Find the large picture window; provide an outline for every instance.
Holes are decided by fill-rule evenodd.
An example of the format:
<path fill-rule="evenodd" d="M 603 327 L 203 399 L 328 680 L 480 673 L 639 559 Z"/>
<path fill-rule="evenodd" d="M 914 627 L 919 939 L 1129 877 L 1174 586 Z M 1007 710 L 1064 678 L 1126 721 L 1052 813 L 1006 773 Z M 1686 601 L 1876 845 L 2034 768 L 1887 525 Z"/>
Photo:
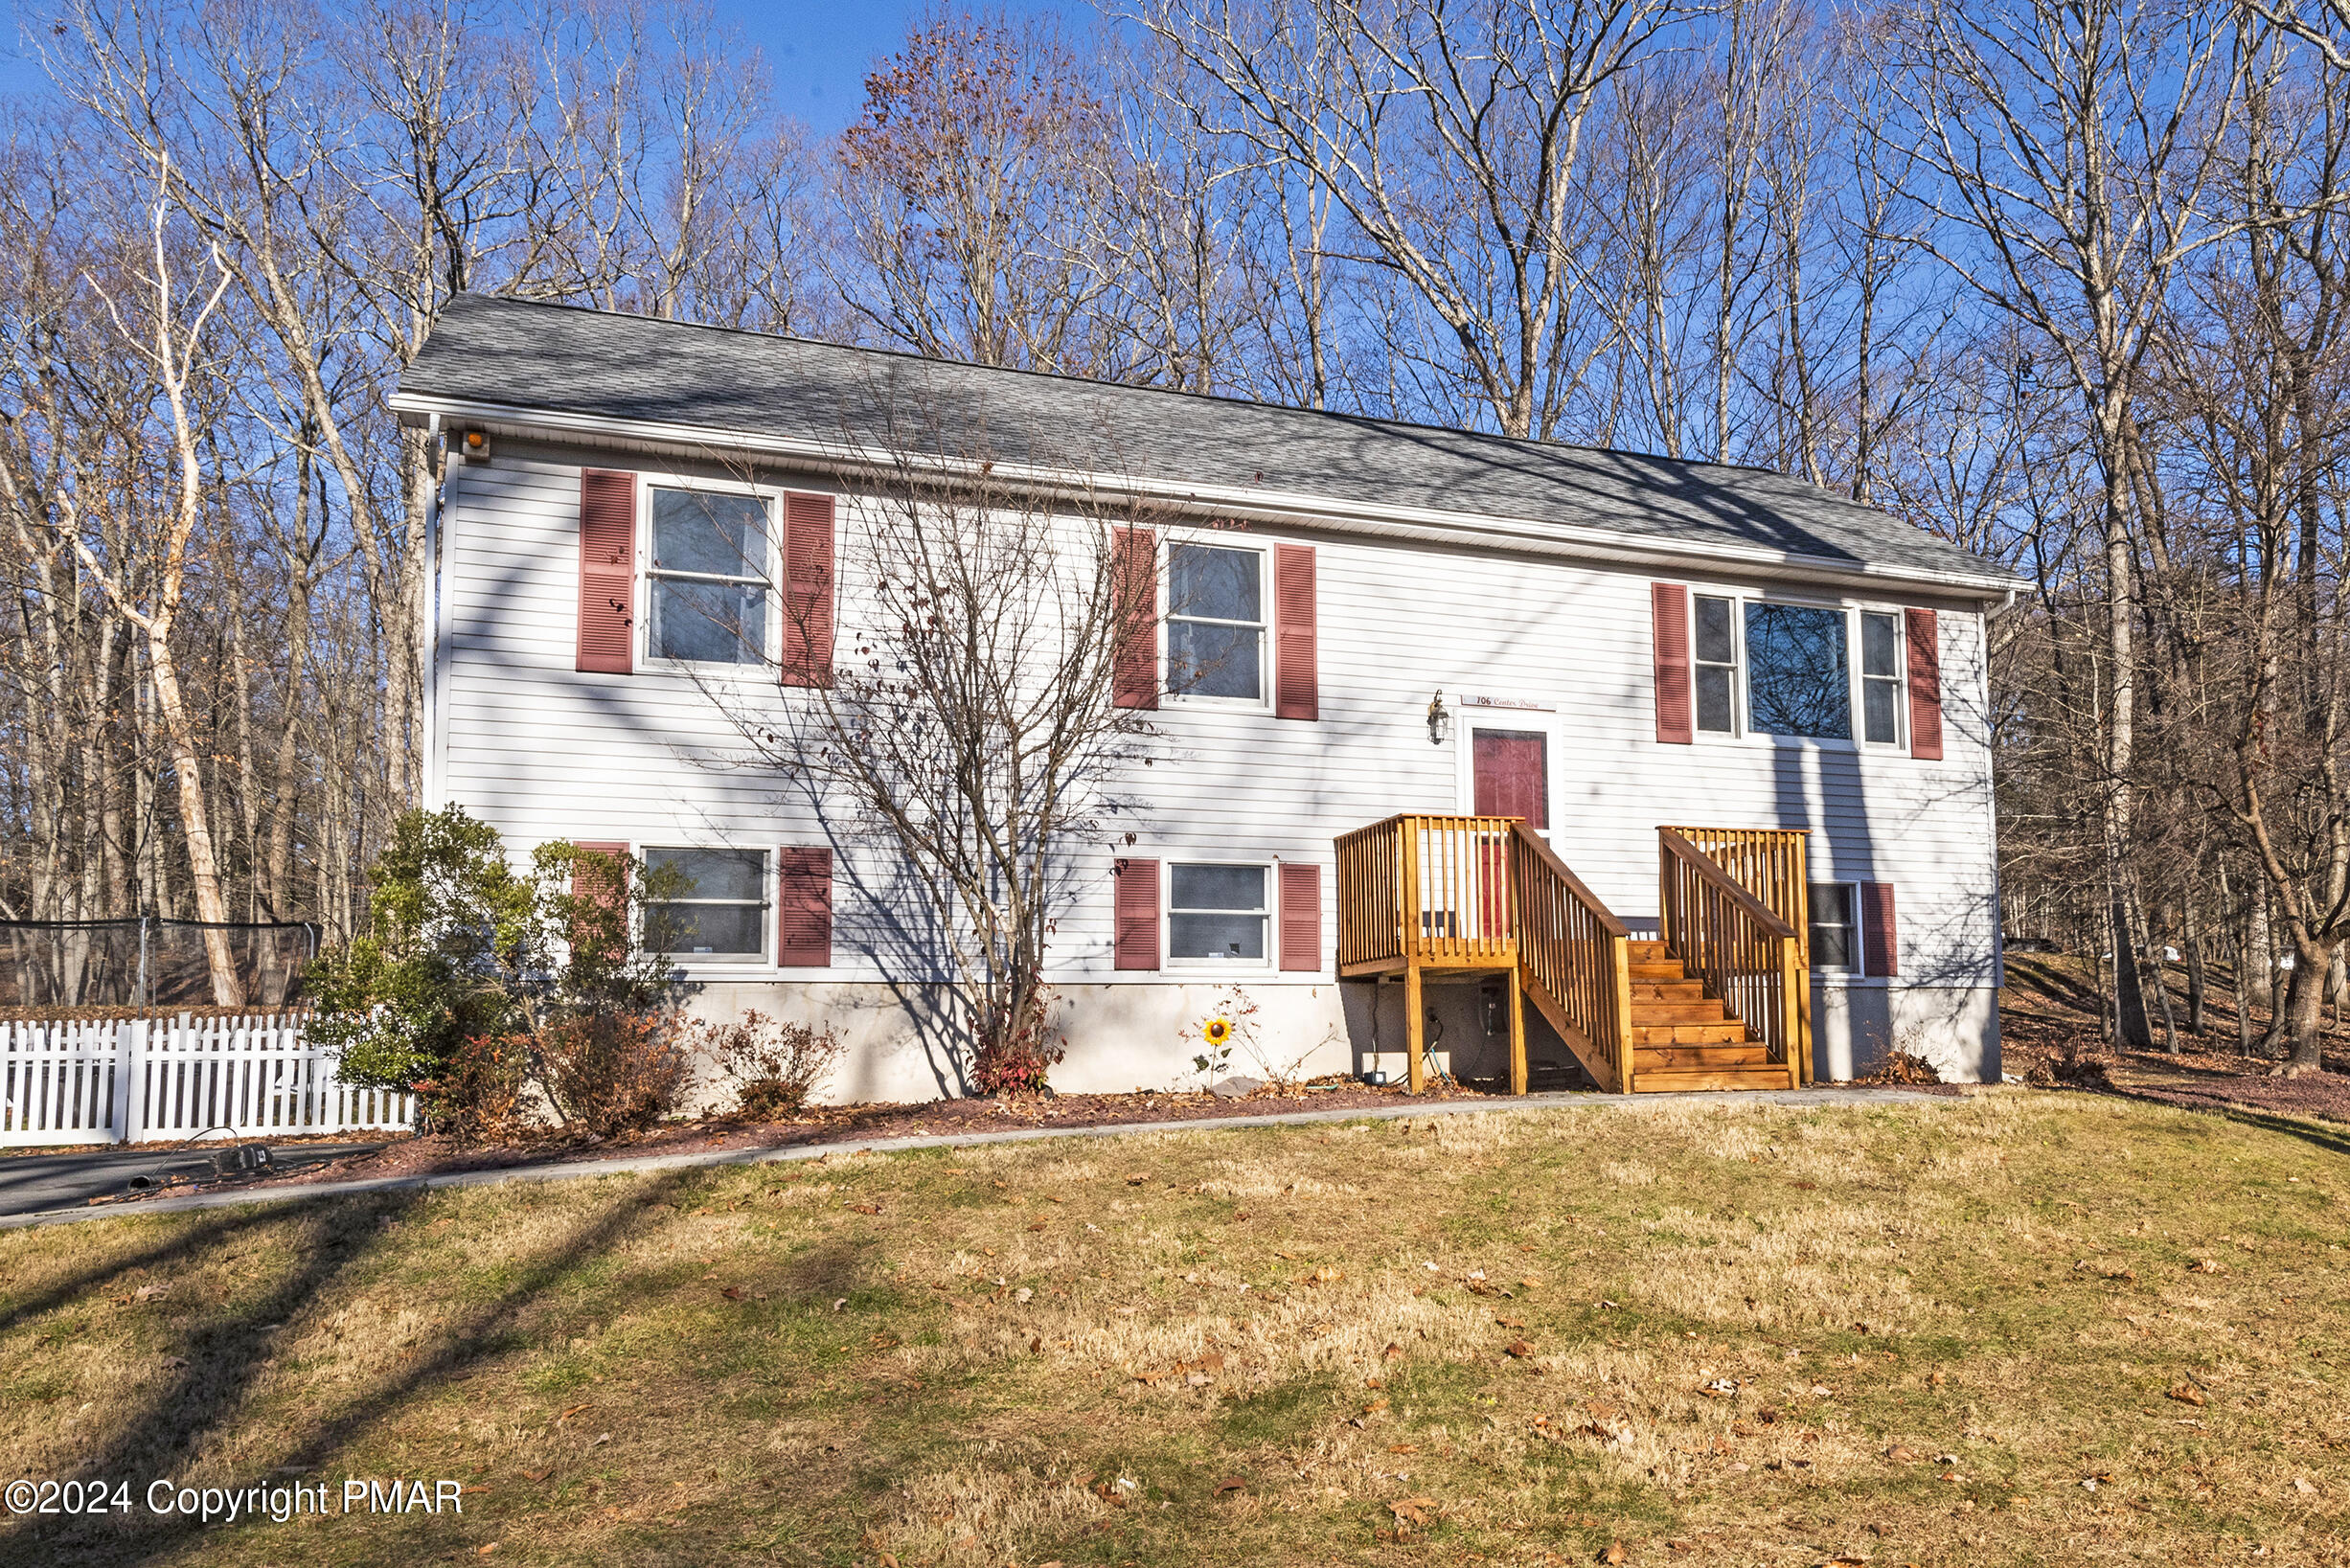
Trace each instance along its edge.
<path fill-rule="evenodd" d="M 765 953 L 766 853 L 757 851 L 648 848 L 643 853 L 649 891 L 659 896 L 645 903 L 646 945 L 653 950 L 684 956 L 753 958 Z"/>
<path fill-rule="evenodd" d="M 648 648 L 653 657 L 713 663 L 754 665 L 764 662 L 766 653 L 770 521 L 764 500 L 745 494 L 655 488 L 651 493 L 650 620 Z"/>
<path fill-rule="evenodd" d="M 1170 549 L 1168 614 L 1169 679 L 1171 692 L 1186 695 L 1263 701 L 1264 629 L 1264 555 L 1254 550 L 1178 544 Z"/>
<path fill-rule="evenodd" d="M 1170 959 L 1261 963 L 1266 958 L 1266 871 L 1265 867 L 1177 863 L 1171 868 L 1169 912 L 1169 953 Z"/>
<path fill-rule="evenodd" d="M 1851 740 L 1853 733 L 1847 612 L 1837 608 L 1750 601 L 1745 607 L 1745 650 L 1748 672 L 1748 725 L 1756 733 L 1826 739 Z"/>

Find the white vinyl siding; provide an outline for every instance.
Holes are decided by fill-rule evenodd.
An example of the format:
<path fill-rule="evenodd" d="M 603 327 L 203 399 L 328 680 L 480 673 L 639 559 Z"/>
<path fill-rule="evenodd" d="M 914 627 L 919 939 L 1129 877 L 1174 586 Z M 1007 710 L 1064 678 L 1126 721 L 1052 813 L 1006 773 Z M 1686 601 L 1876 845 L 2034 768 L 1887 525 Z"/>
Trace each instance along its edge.
<path fill-rule="evenodd" d="M 1264 705 L 1186 701 L 1154 716 L 1150 765 L 1121 783 L 1136 807 L 1119 818 L 1150 850 L 1087 849 L 1051 947 L 1055 984 L 1153 982 L 1112 970 L 1109 868 L 1114 852 L 1150 852 L 1164 860 L 1322 867 L 1323 932 L 1336 930 L 1333 837 L 1400 811 L 1462 811 L 1468 723 L 1432 745 L 1426 717 L 1431 695 L 1539 704 L 1552 736 L 1552 846 L 1621 918 L 1649 922 L 1656 914 L 1656 825 L 1666 823 L 1809 828 L 1811 874 L 1819 880 L 1888 881 L 1901 886 L 1905 974 L 1947 986 L 1993 985 L 1996 891 L 1979 617 L 1969 603 L 1915 598 L 1940 610 L 1946 758 L 1936 762 L 1867 747 L 1791 740 L 1660 746 L 1654 738 L 1650 569 L 1254 524 L 1252 547 L 1290 538 L 1316 548 L 1321 722 L 1282 723 Z M 728 765 L 743 745 L 689 670 L 653 668 L 624 679 L 576 673 L 579 466 L 652 466 L 628 454 L 536 447 L 509 439 L 492 462 L 453 466 L 444 511 L 447 635 L 435 708 L 440 791 L 499 827 L 517 852 L 553 836 L 756 849 L 828 841 L 823 823 L 770 771 Z M 843 847 L 835 862 L 834 976 L 880 978 L 887 925 L 863 907 L 856 868 L 880 852 L 870 845 Z M 865 602 L 844 557 L 839 615 L 847 648 Z M 756 670 L 743 671 L 759 701 L 807 701 Z M 1761 581 L 1706 589 L 1744 596 L 1781 591 Z M 1315 983 L 1270 970 L 1251 986 Z M 844 540 L 856 498 L 842 497 Z M 1223 542 L 1205 531 L 1167 540 Z"/>

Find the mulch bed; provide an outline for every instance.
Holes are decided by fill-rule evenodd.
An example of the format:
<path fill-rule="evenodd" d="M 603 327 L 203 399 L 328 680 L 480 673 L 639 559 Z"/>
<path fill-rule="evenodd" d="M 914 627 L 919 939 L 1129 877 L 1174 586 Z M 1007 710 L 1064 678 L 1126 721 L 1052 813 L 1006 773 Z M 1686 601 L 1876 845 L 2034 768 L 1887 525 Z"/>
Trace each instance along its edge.
<path fill-rule="evenodd" d="M 1391 1107 L 1408 1099 L 1403 1086 L 1370 1087 L 1352 1079 L 1313 1082 L 1284 1091 L 1266 1086 L 1239 1099 L 1221 1099 L 1203 1091 L 946 1100 L 923 1102 L 812 1106 L 787 1121 L 757 1122 L 736 1117 L 713 1118 L 606 1140 L 568 1140 L 553 1137 L 522 1144 L 466 1148 L 437 1135 L 404 1138 L 373 1154 L 314 1166 L 285 1176 L 241 1186 L 289 1187 L 324 1182 L 408 1177 L 627 1157 L 845 1144 L 908 1136 L 970 1134 L 1025 1129 L 1202 1122 L 1288 1111 Z M 1478 1088 L 1430 1086 L 1414 1102 L 1498 1098 Z"/>

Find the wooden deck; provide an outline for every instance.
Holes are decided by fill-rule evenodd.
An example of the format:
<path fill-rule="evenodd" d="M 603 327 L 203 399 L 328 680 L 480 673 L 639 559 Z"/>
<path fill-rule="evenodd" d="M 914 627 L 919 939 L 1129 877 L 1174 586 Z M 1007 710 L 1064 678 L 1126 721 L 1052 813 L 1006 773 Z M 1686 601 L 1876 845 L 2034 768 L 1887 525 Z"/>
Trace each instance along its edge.
<path fill-rule="evenodd" d="M 1399 981 L 1404 988 L 1409 1088 L 1420 1093 L 1426 1076 L 1425 983 L 1496 974 L 1506 982 L 1511 1093 L 1524 1093 L 1528 1079 L 1523 1009 L 1530 1000 L 1601 1087 L 1618 1091 L 1793 1087 L 1809 1079 L 1810 1042 L 1802 833 L 1774 830 L 1659 828 L 1662 936 L 1636 940 L 1537 833 L 1515 818 L 1402 814 L 1337 839 L 1339 977 Z"/>

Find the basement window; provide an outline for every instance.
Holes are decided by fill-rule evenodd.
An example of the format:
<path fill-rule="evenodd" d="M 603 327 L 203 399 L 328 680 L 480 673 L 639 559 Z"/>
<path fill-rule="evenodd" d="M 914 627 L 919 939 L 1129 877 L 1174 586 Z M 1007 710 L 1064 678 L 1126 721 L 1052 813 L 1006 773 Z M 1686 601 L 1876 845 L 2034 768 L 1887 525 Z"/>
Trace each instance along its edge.
<path fill-rule="evenodd" d="M 1262 964 L 1266 958 L 1266 870 L 1264 866 L 1177 863 L 1171 868 L 1169 909 L 1169 955 L 1171 960 Z"/>

